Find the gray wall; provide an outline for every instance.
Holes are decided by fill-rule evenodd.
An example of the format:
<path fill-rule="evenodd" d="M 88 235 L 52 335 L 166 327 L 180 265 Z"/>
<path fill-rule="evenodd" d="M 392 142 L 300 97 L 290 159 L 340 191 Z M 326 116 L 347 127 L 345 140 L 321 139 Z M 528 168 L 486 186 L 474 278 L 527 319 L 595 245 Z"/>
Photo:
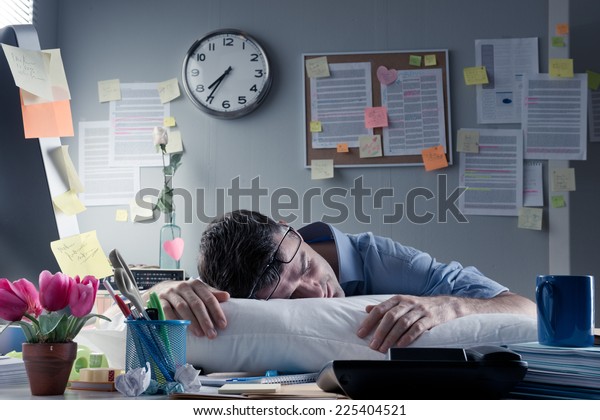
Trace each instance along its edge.
<path fill-rule="evenodd" d="M 365 188 L 393 188 L 395 202 L 403 202 L 409 189 L 425 186 L 435 192 L 437 174 L 447 174 L 450 191 L 457 186 L 460 154 L 454 153 L 454 165 L 441 171 L 426 172 L 420 167 L 338 169 L 333 180 L 312 181 L 304 163 L 302 53 L 354 52 L 423 49 L 448 49 L 450 66 L 451 127 L 455 138 L 457 128 L 476 128 L 475 91 L 463 83 L 462 68 L 473 65 L 475 38 L 539 37 L 541 72 L 547 71 L 548 41 L 548 0 L 378 0 L 374 1 L 348 0 L 231 0 L 227 1 L 157 0 L 59 0 L 41 3 L 37 23 L 43 48 L 60 46 L 71 90 L 74 123 L 108 119 L 108 105 L 97 102 L 97 80 L 118 78 L 123 82 L 157 82 L 180 76 L 182 60 L 191 43 L 213 29 L 232 27 L 245 30 L 260 40 L 270 54 L 275 73 L 274 87 L 261 109 L 241 119 L 230 121 L 216 120 L 198 111 L 184 95 L 171 103 L 171 114 L 176 117 L 186 149 L 182 166 L 174 179 L 175 187 L 207 190 L 206 215 L 216 216 L 215 189 L 228 189 L 236 177 L 246 189 L 257 176 L 263 189 L 292 188 L 300 197 L 312 187 L 350 189 L 355 178 L 362 176 Z M 447 223 L 414 224 L 405 218 L 393 225 L 383 223 L 383 215 L 392 213 L 392 202 L 386 201 L 383 209 L 373 209 L 372 199 L 364 199 L 364 212 L 372 217 L 370 224 L 359 223 L 354 216 L 338 225 L 347 232 L 373 231 L 429 252 L 441 261 L 458 260 L 467 265 L 474 265 L 516 292 L 533 297 L 535 275 L 549 270 L 547 213 L 542 232 L 517 228 L 517 217 L 468 216 L 469 224 L 457 223 L 450 214 Z M 114 219 L 116 207 L 91 207 L 79 216 L 80 231 L 96 230 L 106 252 L 118 247 L 130 263 L 158 263 L 158 236 L 161 223 L 145 224 L 117 223 Z M 578 190 L 571 203 L 573 236 L 587 238 L 592 229 L 584 221 L 592 221 L 588 204 L 598 187 L 584 180 L 584 172 L 594 179 L 596 148 L 590 147 L 590 161 L 576 165 Z M 598 13 L 590 13 L 590 8 L 599 9 L 596 0 L 572 0 L 572 53 L 597 61 L 591 53 Z M 183 223 L 181 211 L 178 215 L 187 249 L 181 262 L 190 275 L 196 275 L 195 262 L 198 239 L 206 224 L 193 215 L 193 223 Z M 591 246 L 582 245 L 585 241 L 573 240 L 573 270 L 594 274 L 596 267 L 588 265 Z M 317 197 L 312 200 L 310 211 L 300 208 L 292 213 L 299 217 L 290 223 L 297 227 L 307 220 L 335 214 L 334 210 L 326 209 Z M 161 180 L 160 168 L 144 169 L 141 174 L 142 187 L 159 187 Z M 419 200 L 416 213 L 437 212 L 435 200 Z M 63 139 L 77 160 L 77 136 Z M 272 215 L 269 199 L 262 197 L 256 209 Z M 488 128 L 519 128 L 511 125 L 484 126 Z M 240 207 L 251 207 L 250 199 L 241 201 Z M 584 71 L 583 63 L 576 61 L 577 71 Z M 226 199 L 225 207 L 228 211 L 233 205 Z"/>

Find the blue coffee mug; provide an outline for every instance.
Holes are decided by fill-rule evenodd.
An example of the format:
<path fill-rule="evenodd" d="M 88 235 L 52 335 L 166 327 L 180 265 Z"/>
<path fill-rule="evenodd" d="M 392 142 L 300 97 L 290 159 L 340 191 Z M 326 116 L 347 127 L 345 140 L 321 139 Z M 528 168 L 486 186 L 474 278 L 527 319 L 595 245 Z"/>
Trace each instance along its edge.
<path fill-rule="evenodd" d="M 583 276 L 571 275 L 539 275 L 536 280 L 536 297 L 538 321 L 538 340 L 540 344 L 552 346 L 575 347 L 586 347 L 593 346 L 594 340 L 594 277 L 587 275 Z"/>

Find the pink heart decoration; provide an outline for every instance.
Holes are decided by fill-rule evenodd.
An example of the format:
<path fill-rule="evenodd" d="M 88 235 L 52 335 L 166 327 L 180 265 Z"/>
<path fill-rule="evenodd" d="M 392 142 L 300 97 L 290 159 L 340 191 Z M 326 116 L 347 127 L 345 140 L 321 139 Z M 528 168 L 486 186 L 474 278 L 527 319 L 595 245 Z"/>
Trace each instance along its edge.
<path fill-rule="evenodd" d="M 176 239 L 166 241 L 163 243 L 163 247 L 166 253 L 174 259 L 174 260 L 179 261 L 182 255 L 184 250 L 184 240 L 180 238 L 174 238 Z"/>
<path fill-rule="evenodd" d="M 389 69 L 389 70 L 384 66 L 379 66 L 377 70 L 377 77 L 379 81 L 383 84 L 388 85 L 396 81 L 398 74 L 397 75 L 397 70 L 393 69 Z"/>

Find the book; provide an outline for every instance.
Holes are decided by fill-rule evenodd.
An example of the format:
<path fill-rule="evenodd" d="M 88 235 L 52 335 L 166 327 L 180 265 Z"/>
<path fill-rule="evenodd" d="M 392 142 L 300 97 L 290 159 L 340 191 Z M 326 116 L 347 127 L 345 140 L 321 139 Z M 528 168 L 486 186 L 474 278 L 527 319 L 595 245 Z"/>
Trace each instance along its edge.
<path fill-rule="evenodd" d="M 261 394 L 270 393 L 274 393 L 279 392 L 281 388 L 281 384 L 249 383 L 246 382 L 242 383 L 228 383 L 221 386 L 218 390 L 218 394 L 244 394 L 257 393 Z"/>
<path fill-rule="evenodd" d="M 70 381 L 69 389 L 78 390 L 99 391 L 112 392 L 117 391 L 115 387 L 114 382 L 105 382 L 83 381 Z"/>

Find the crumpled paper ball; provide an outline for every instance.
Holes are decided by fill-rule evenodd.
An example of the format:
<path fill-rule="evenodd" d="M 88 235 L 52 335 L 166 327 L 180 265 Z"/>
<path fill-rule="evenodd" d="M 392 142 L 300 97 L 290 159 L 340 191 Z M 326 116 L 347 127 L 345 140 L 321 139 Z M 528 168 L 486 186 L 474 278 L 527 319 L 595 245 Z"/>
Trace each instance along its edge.
<path fill-rule="evenodd" d="M 198 376 L 200 371 L 195 369 L 191 364 L 184 364 L 176 369 L 175 375 L 174 377 L 175 381 L 180 383 L 183 387 L 185 392 L 200 392 L 201 383 Z"/>
<path fill-rule="evenodd" d="M 125 373 L 120 375 L 115 378 L 115 388 L 122 394 L 129 397 L 135 397 L 140 395 L 147 390 L 150 384 L 151 376 L 150 363 L 146 362 L 146 368 L 142 367 L 130 370 Z"/>

